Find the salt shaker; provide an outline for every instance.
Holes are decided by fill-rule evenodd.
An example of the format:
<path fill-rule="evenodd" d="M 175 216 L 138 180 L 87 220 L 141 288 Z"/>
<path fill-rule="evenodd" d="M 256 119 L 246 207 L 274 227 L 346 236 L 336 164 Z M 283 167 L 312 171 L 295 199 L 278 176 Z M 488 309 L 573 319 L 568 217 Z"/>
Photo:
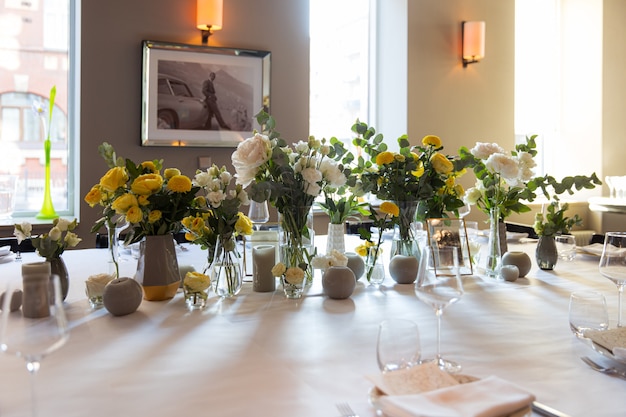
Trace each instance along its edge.
<path fill-rule="evenodd" d="M 51 268 L 49 262 L 25 263 L 22 267 L 23 297 L 22 304 L 22 313 L 24 317 L 31 318 L 40 318 L 50 316 L 50 284 Z"/>

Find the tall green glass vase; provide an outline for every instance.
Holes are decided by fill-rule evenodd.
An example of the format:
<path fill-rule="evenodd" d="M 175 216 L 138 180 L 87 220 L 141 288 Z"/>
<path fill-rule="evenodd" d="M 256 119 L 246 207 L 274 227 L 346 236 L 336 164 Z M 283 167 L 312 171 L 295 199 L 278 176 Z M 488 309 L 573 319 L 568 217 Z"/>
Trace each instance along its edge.
<path fill-rule="evenodd" d="M 54 219 L 59 217 L 54 208 L 51 196 L 51 189 L 50 160 L 51 144 L 50 135 L 52 115 L 54 107 L 54 103 L 56 94 L 56 86 L 53 86 L 50 92 L 48 120 L 46 139 L 44 143 L 45 159 L 45 175 L 44 194 L 44 198 L 40 212 L 36 216 L 37 219 Z M 44 128 L 46 128 L 45 121 L 44 119 Z"/>

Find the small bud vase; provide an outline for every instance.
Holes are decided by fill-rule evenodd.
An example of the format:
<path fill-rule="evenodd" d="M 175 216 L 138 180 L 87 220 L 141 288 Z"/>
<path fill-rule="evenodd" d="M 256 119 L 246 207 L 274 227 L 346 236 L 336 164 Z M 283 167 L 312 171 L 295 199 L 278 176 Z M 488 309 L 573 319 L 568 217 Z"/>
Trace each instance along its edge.
<path fill-rule="evenodd" d="M 243 281 L 243 277 L 240 256 L 237 250 L 235 239 L 233 235 L 223 236 L 218 237 L 215 253 L 211 267 L 211 275 L 213 289 L 217 295 L 223 298 L 228 298 L 236 296 L 240 292 Z"/>
<path fill-rule="evenodd" d="M 486 273 L 488 277 L 498 279 L 501 265 L 501 250 L 499 217 L 500 217 L 499 209 L 496 207 L 490 210 L 490 221 L 489 238 L 487 259 L 486 266 Z"/>
<path fill-rule="evenodd" d="M 558 257 L 558 253 L 554 236 L 539 236 L 539 238 L 536 249 L 536 260 L 539 268 L 543 270 L 553 270 L 557 263 Z"/>

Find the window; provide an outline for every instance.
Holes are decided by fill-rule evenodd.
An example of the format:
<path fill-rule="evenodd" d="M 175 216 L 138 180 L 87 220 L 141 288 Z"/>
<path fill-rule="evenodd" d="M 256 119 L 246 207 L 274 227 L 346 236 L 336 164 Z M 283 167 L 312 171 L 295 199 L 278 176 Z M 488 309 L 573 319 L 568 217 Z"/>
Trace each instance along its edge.
<path fill-rule="evenodd" d="M 47 134 L 47 125 L 33 108 L 35 102 L 42 103 L 47 112 L 49 108 L 49 93 L 54 84 L 57 90 L 50 131 L 51 146 L 51 190 L 54 207 L 59 215 L 76 216 L 77 202 L 75 197 L 74 152 L 78 132 L 76 118 L 67 109 L 78 108 L 76 103 L 78 80 L 76 71 L 78 64 L 76 57 L 79 49 L 75 29 L 79 28 L 78 19 L 79 0 L 45 0 L 26 2 L 8 0 L 0 4 L 0 75 L 4 93 L 0 93 L 0 145 L 3 150 L 0 154 L 0 174 L 17 175 L 17 189 L 14 195 L 14 208 L 13 219 L 6 219 L 0 224 L 10 224 L 19 217 L 33 217 L 41 207 L 43 195 L 45 163 L 43 143 Z"/>
<path fill-rule="evenodd" d="M 351 127 L 357 118 L 366 122 L 369 117 L 370 10 L 369 0 L 316 0 L 310 2 L 310 134 L 320 138 L 329 138 L 333 136 L 343 139 L 352 138 Z"/>

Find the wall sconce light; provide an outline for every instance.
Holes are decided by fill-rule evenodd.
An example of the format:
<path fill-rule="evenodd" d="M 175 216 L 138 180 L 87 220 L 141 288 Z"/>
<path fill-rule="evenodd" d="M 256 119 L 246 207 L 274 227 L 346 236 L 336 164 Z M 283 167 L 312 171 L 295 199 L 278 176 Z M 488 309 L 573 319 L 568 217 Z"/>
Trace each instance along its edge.
<path fill-rule="evenodd" d="M 485 21 L 462 21 L 462 59 L 464 69 L 469 64 L 479 62 L 485 55 Z"/>
<path fill-rule="evenodd" d="M 208 44 L 208 39 L 212 32 L 213 31 L 222 29 L 223 6 L 223 0 L 197 0 L 197 28 L 201 30 L 202 34 L 202 44 Z"/>

